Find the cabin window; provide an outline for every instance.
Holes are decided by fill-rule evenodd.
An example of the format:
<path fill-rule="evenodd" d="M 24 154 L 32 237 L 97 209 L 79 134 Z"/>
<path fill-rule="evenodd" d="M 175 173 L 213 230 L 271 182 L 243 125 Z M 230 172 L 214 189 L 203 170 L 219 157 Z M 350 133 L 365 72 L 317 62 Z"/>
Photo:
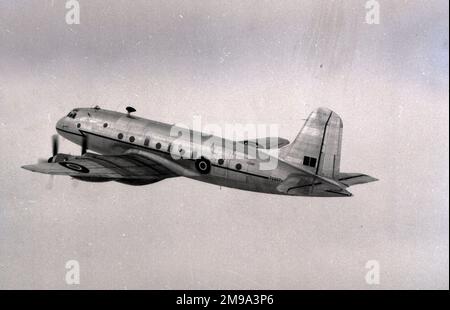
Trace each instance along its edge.
<path fill-rule="evenodd" d="M 123 139 L 123 134 L 121 133 L 118 134 L 118 139 Z"/>
<path fill-rule="evenodd" d="M 317 166 L 316 165 L 317 159 L 312 157 L 306 156 L 304 156 L 303 163 L 303 165 L 313 167 Z"/>
<path fill-rule="evenodd" d="M 81 126 L 81 124 L 79 122 L 77 125 L 77 128 L 80 128 Z"/>
<path fill-rule="evenodd" d="M 161 147 L 161 143 L 158 142 L 156 145 L 156 149 L 160 149 Z"/>
<path fill-rule="evenodd" d="M 242 165 L 239 163 L 237 164 L 235 165 L 237 166 L 235 166 L 237 170 L 241 170 L 242 169 Z"/>
<path fill-rule="evenodd" d="M 130 142 L 134 142 L 135 141 L 135 137 L 134 136 L 130 136 L 129 139 Z"/>
<path fill-rule="evenodd" d="M 105 129 L 108 125 L 108 123 L 104 123 L 103 126 Z"/>
<path fill-rule="evenodd" d="M 144 142 L 144 146 L 148 146 L 149 145 L 150 139 L 147 137 Z"/>
<path fill-rule="evenodd" d="M 224 159 L 219 159 L 218 162 L 219 165 L 223 165 L 224 163 Z"/>

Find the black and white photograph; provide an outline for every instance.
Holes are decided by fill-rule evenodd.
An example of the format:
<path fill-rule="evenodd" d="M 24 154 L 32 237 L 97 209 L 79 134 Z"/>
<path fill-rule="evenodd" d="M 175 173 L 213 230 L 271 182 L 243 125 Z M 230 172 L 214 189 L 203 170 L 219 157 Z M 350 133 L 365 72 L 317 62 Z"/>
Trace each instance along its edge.
<path fill-rule="evenodd" d="M 0 290 L 132 290 L 185 291 L 167 301 L 166 305 L 276 305 L 277 296 L 269 291 L 340 290 L 449 290 L 449 2 L 442 0 L 250 0 L 246 1 L 204 0 L 0 0 L 0 143 L 2 147 L 0 166 Z M 194 292 L 208 291 L 235 291 L 213 297 Z M 236 293 L 251 290 L 251 295 Z"/>

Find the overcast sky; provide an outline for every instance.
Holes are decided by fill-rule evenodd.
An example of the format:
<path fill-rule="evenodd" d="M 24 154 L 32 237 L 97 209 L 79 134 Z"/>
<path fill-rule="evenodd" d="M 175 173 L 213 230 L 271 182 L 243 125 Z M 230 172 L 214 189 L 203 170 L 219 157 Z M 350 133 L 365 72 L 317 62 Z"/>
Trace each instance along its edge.
<path fill-rule="evenodd" d="M 0 166 L 0 288 L 74 288 L 64 283 L 66 260 L 79 260 L 81 271 L 81 288 L 196 289 L 367 289 L 365 262 L 377 259 L 381 268 L 380 289 L 449 288 L 448 137 L 449 30 L 447 1 L 380 1 L 380 25 L 365 24 L 365 1 L 157 1 L 81 0 L 81 25 L 66 25 L 65 0 L 0 1 L 0 6 L 0 140 L 2 147 Z M 75 107 L 97 106 L 122 111 L 128 104 L 135 107 L 139 116 L 171 123 L 190 123 L 197 114 L 206 122 L 218 124 L 243 123 L 279 124 L 280 136 L 293 140 L 311 110 L 322 105 L 331 108 L 342 117 L 344 124 L 341 171 L 368 173 L 381 181 L 351 188 L 352 198 L 317 198 L 276 196 L 223 188 L 182 178 L 171 179 L 139 188 L 116 183 L 75 183 L 67 177 L 56 177 L 52 190 L 47 188 L 48 177 L 20 169 L 21 165 L 33 163 L 51 153 L 50 138 L 57 120 Z M 59 151 L 77 154 L 79 149 L 65 139 Z"/>

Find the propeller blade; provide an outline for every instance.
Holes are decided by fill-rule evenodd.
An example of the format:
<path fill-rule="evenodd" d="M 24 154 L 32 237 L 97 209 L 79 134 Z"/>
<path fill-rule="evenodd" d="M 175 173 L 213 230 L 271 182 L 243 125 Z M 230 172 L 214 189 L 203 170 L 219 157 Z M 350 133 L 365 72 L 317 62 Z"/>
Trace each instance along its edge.
<path fill-rule="evenodd" d="M 87 152 L 88 146 L 88 137 L 84 135 L 83 134 L 82 143 L 82 147 L 81 154 L 83 155 Z"/>
<path fill-rule="evenodd" d="M 53 156 L 57 155 L 58 153 L 59 146 L 58 135 L 53 135 L 52 138 L 52 152 Z"/>
<path fill-rule="evenodd" d="M 78 180 L 74 178 L 72 178 L 71 181 L 72 186 L 75 190 L 77 188 L 79 184 L 79 180 Z"/>
<path fill-rule="evenodd" d="M 46 189 L 48 190 L 52 190 L 53 189 L 54 179 L 54 175 L 50 175 L 48 181 L 46 185 Z"/>

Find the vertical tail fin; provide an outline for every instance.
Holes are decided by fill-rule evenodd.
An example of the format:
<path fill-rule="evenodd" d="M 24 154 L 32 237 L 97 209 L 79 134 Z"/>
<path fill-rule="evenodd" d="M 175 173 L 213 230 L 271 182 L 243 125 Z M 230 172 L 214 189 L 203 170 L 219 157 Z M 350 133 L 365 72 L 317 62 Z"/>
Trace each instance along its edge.
<path fill-rule="evenodd" d="M 307 119 L 303 127 L 293 143 L 281 150 L 280 158 L 295 166 L 300 167 L 313 173 L 330 178 L 335 179 L 339 178 L 341 147 L 343 124 L 341 118 L 334 112 L 326 108 L 318 108 L 311 113 Z"/>

